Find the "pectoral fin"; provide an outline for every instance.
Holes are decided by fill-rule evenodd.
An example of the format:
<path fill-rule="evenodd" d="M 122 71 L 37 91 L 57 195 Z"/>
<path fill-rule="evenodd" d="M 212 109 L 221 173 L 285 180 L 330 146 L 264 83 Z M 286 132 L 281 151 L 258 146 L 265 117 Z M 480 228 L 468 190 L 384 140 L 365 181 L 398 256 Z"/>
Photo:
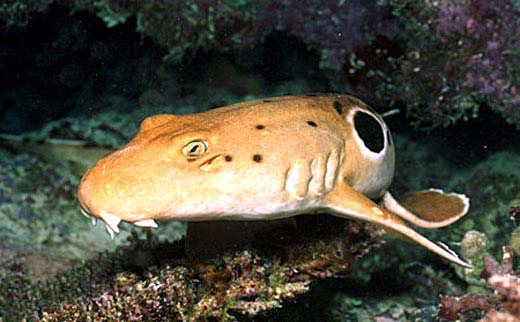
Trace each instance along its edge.
<path fill-rule="evenodd" d="M 467 268 L 472 268 L 472 266 L 462 260 L 451 250 L 446 245 L 434 243 L 418 233 L 408 226 L 400 219 L 383 208 L 380 207 L 368 198 L 352 188 L 345 183 L 338 183 L 334 189 L 325 198 L 325 207 L 333 211 L 333 214 L 339 217 L 359 219 L 377 224 L 394 231 L 420 244 L 431 251 L 452 262 Z"/>
<path fill-rule="evenodd" d="M 468 212 L 469 206 L 469 200 L 465 195 L 453 193 L 445 194 L 442 190 L 434 189 L 430 189 L 424 191 L 414 192 L 407 195 L 399 202 L 387 191 L 383 198 L 383 203 L 385 208 L 392 213 L 399 216 L 404 219 L 417 226 L 425 228 L 437 228 L 446 226 L 454 222 L 462 217 Z"/>

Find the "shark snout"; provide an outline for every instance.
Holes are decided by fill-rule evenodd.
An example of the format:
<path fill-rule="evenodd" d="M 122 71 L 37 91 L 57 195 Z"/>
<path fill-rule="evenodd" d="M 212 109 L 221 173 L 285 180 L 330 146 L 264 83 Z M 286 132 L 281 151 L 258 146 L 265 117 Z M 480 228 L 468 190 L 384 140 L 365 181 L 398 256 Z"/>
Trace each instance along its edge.
<path fill-rule="evenodd" d="M 81 213 L 87 217 L 91 217 L 95 219 L 97 217 L 93 212 L 91 206 L 89 205 L 93 191 L 92 183 L 89 179 L 89 170 L 83 177 L 78 188 L 77 196 L 78 196 L 79 205 Z"/>
<path fill-rule="evenodd" d="M 106 228 L 112 239 L 114 238 L 115 234 L 119 232 L 118 226 L 121 221 L 120 218 L 104 210 L 103 211 L 102 196 L 98 195 L 99 191 L 99 184 L 93 180 L 90 170 L 84 176 L 78 188 L 78 195 L 79 207 L 82 214 L 91 219 L 92 225 L 96 225 L 98 217 L 104 222 Z"/>
<path fill-rule="evenodd" d="M 82 214 L 91 219 L 94 226 L 99 218 L 105 225 L 106 229 L 112 238 L 119 232 L 118 224 L 122 221 L 128 222 L 140 227 L 144 227 L 155 228 L 157 225 L 154 220 L 136 209 L 139 209 L 140 187 L 138 181 L 132 180 L 135 176 L 123 167 L 119 167 L 115 164 L 116 158 L 107 157 L 101 160 L 83 176 L 78 188 L 78 194 L 79 207 Z M 112 171 L 104 171 L 108 166 L 112 166 Z"/>

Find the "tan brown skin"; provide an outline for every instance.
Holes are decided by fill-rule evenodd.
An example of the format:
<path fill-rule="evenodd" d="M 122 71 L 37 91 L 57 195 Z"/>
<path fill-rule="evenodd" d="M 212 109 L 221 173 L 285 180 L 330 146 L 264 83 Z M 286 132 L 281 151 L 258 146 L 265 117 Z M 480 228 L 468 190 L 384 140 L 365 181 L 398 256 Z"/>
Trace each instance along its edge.
<path fill-rule="evenodd" d="M 394 168 L 394 149 L 389 132 L 382 118 L 357 99 L 344 95 L 311 95 L 307 96 L 290 96 L 245 102 L 188 116 L 160 115 L 145 119 L 136 137 L 124 147 L 98 162 L 82 179 L 78 193 L 83 213 L 103 219 L 110 233 L 118 232 L 117 225 L 120 220 L 152 228 L 157 220 L 203 221 L 208 220 L 270 220 L 326 210 L 340 217 L 359 219 L 376 223 L 405 235 L 440 255 L 460 265 L 470 267 L 452 252 L 431 242 L 411 229 L 395 216 L 374 203 L 369 199 L 383 197 L 392 181 Z M 377 152 L 369 151 L 358 133 L 353 120 L 357 112 L 369 115 L 384 139 L 384 148 Z"/>
<path fill-rule="evenodd" d="M 461 213 L 465 205 L 460 199 L 455 196 L 449 196 L 451 202 L 445 202 L 446 198 L 445 195 L 441 194 L 438 191 L 432 190 L 427 191 L 410 193 L 400 200 L 400 202 L 404 207 L 413 212 L 423 214 L 423 218 L 429 221 L 439 222 L 452 218 L 439 216 L 439 206 L 441 210 L 440 214 L 451 214 L 457 212 Z M 417 198 L 417 194 L 422 194 L 421 199 Z M 419 200 L 423 201 L 419 202 Z"/>
<path fill-rule="evenodd" d="M 469 209 L 469 199 L 464 195 L 453 193 L 446 193 L 438 189 L 430 189 L 422 191 L 412 192 L 406 195 L 397 202 L 387 190 L 382 199 L 384 205 L 386 209 L 413 224 L 417 226 L 430 229 L 444 227 L 456 221 L 465 215 Z"/>
<path fill-rule="evenodd" d="M 253 196 L 262 203 L 267 202 L 285 204 L 291 197 L 285 189 L 285 179 L 287 172 L 297 160 L 311 160 L 318 155 L 327 155 L 333 150 L 344 150 L 350 157 L 345 159 L 341 171 L 352 186 L 361 185 L 365 173 L 375 172 L 376 165 L 356 161 L 362 159 L 361 153 L 344 134 L 352 131 L 350 124 L 344 122 L 333 107 L 334 101 L 341 101 L 345 112 L 354 106 L 350 97 L 327 96 L 302 98 L 287 97 L 242 103 L 200 114 L 184 116 L 160 115 L 145 119 L 138 135 L 124 147 L 102 160 L 84 176 L 79 192 L 80 199 L 94 215 L 103 210 L 116 215 L 123 220 L 131 222 L 145 218 L 164 219 L 204 220 L 230 212 L 229 203 L 223 202 L 223 208 L 212 213 L 206 213 L 206 203 L 211 202 L 211 209 L 220 198 L 225 199 L 231 196 L 248 200 Z M 194 139 L 205 139 L 209 146 L 207 153 L 192 162 L 182 154 L 183 146 Z M 381 194 L 391 182 L 393 169 L 379 188 L 362 191 L 372 195 Z M 203 213 L 184 215 L 178 208 L 188 200 L 190 210 L 201 206 Z M 197 187 L 196 194 L 190 189 L 188 197 L 182 193 L 190 187 Z M 246 205 L 241 203 L 238 213 L 244 213 Z M 262 158 L 259 162 L 253 160 L 256 154 Z M 265 178 L 262 180 L 244 180 L 244 178 Z M 205 172 L 199 168 L 205 164 Z M 305 199 L 301 204 L 313 201 Z M 230 157 L 232 161 L 226 161 L 226 156 Z M 316 127 L 307 123 L 313 121 Z M 393 154 L 390 161 L 393 166 Z"/>

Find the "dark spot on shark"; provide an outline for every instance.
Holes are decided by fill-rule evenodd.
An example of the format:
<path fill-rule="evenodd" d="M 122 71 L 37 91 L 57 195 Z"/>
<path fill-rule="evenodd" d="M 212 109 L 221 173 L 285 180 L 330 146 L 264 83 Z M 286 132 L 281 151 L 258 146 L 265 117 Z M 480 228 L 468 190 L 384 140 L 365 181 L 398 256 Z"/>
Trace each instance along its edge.
<path fill-rule="evenodd" d="M 383 149 L 385 144 L 385 140 L 383 130 L 380 123 L 371 115 L 362 111 L 358 111 L 354 117 L 354 123 L 355 129 L 366 147 L 371 151 L 375 153 L 380 153 Z"/>
<path fill-rule="evenodd" d="M 261 130 L 265 128 L 265 126 L 263 125 L 256 125 L 256 129 Z"/>
<path fill-rule="evenodd" d="M 317 127 L 317 124 L 313 121 L 308 121 L 307 124 L 313 127 Z"/>
<path fill-rule="evenodd" d="M 253 157 L 253 161 L 256 161 L 254 162 L 260 163 L 262 160 L 262 156 L 259 154 L 255 154 Z"/>
<path fill-rule="evenodd" d="M 333 106 L 338 114 L 341 115 L 343 114 L 342 105 L 339 101 L 334 101 L 333 104 Z"/>
<path fill-rule="evenodd" d="M 232 161 L 232 157 L 230 155 L 226 155 L 225 157 L 225 161 L 229 162 Z"/>
<path fill-rule="evenodd" d="M 269 99 L 264 99 L 263 102 L 266 103 L 270 103 L 274 101 L 270 99 Z"/>

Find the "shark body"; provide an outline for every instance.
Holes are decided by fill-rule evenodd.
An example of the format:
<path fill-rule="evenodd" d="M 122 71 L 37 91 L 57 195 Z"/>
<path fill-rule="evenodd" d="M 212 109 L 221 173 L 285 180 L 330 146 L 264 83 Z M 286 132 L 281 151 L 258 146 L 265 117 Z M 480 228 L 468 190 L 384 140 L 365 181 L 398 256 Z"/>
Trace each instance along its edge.
<path fill-rule="evenodd" d="M 272 220 L 307 213 L 327 212 L 340 217 L 357 219 L 375 223 L 409 238 L 447 259 L 462 266 L 471 267 L 443 244 L 432 242 L 409 227 L 398 216 L 420 226 L 429 228 L 445 226 L 467 213 L 469 202 L 465 196 L 457 194 L 446 194 L 436 189 L 413 194 L 403 203 L 396 201 L 388 191 L 394 175 L 395 151 L 390 131 L 382 117 L 361 101 L 351 96 L 333 94 L 313 95 L 289 96 L 250 101 L 191 115 L 177 115 L 165 114 L 148 117 L 142 123 L 138 134 L 125 146 L 101 160 L 83 176 L 78 193 L 82 212 L 88 216 L 103 219 L 111 236 L 118 232 L 118 223 L 123 221 L 146 227 L 157 227 L 157 221 L 177 220 L 188 221 L 228 220 Z M 383 202 L 381 207 L 374 200 Z"/>

